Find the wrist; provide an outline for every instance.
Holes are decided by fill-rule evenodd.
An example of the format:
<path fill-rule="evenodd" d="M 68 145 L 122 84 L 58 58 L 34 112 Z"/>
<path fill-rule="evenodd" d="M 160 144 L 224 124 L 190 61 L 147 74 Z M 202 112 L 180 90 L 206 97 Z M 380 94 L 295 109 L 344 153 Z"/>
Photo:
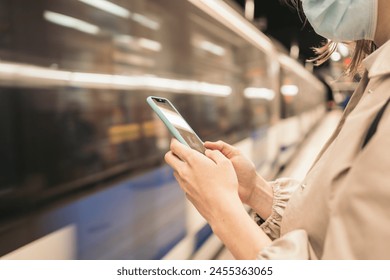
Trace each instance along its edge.
<path fill-rule="evenodd" d="M 272 212 L 273 198 L 273 190 L 271 185 L 261 177 L 262 176 L 257 175 L 256 182 L 252 192 L 246 204 L 252 208 L 255 212 L 259 214 L 261 218 L 266 219 L 270 216 Z"/>
<path fill-rule="evenodd" d="M 240 199 L 235 200 L 226 201 L 225 207 L 219 211 L 212 221 L 208 221 L 213 231 L 217 236 L 222 237 L 226 233 L 233 227 L 237 226 L 235 222 L 241 220 L 243 216 L 249 216 Z"/>
<path fill-rule="evenodd" d="M 241 202 L 242 201 L 235 201 L 232 205 L 230 204 L 219 218 L 215 220 L 210 225 L 213 231 L 229 250 L 236 259 L 254 259 L 260 250 L 271 242 L 268 237 L 253 221 L 248 214 Z M 240 239 L 240 243 L 236 241 Z"/>
<path fill-rule="evenodd" d="M 215 204 L 213 208 L 214 208 L 214 212 L 208 220 L 208 222 L 213 229 L 216 228 L 216 229 L 221 225 L 227 222 L 228 219 L 236 215 L 236 214 L 241 212 L 242 210 L 246 212 L 246 211 L 238 195 L 233 195 L 229 196 L 225 196 L 225 198 L 221 199 L 222 203 Z"/>

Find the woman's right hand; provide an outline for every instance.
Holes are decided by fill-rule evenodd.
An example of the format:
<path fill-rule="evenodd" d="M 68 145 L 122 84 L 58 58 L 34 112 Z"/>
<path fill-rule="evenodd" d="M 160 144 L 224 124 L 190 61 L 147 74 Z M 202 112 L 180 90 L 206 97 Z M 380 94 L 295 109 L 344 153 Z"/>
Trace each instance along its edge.
<path fill-rule="evenodd" d="M 235 170 L 238 180 L 239 186 L 238 193 L 239 191 L 239 196 L 242 202 L 249 205 L 255 189 L 257 184 L 262 181 L 266 184 L 268 183 L 258 175 L 254 164 L 242 154 L 240 150 L 222 141 L 212 142 L 208 141 L 204 143 L 205 148 L 213 150 L 218 150 L 226 157 L 231 161 Z"/>

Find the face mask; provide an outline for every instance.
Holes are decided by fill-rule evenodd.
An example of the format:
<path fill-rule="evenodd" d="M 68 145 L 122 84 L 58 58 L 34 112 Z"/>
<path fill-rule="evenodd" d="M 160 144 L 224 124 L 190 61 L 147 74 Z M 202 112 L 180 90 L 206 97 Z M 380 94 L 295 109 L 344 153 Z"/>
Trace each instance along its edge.
<path fill-rule="evenodd" d="M 320 35 L 336 42 L 347 41 L 354 41 L 362 39 L 373 40 L 375 35 L 377 21 L 378 5 L 378 0 L 301 0 L 304 12 L 308 20 L 316 32 Z"/>

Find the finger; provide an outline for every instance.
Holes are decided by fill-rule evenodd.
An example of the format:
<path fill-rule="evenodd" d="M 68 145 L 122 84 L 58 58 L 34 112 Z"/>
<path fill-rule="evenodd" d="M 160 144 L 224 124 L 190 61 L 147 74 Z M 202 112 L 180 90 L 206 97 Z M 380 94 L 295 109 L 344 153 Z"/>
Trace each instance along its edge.
<path fill-rule="evenodd" d="M 198 152 L 192 149 L 181 143 L 177 140 L 176 139 L 172 139 L 171 143 L 170 148 L 173 154 L 174 154 L 180 159 L 185 162 L 189 162 L 191 157 L 194 156 L 194 153 L 198 153 Z"/>
<path fill-rule="evenodd" d="M 234 147 L 220 140 L 216 142 L 214 142 L 206 141 L 204 144 L 205 148 L 214 150 L 218 150 L 229 159 L 236 155 L 237 155 L 238 151 L 237 148 Z"/>
<path fill-rule="evenodd" d="M 178 158 L 172 151 L 168 151 L 165 155 L 164 158 L 167 164 L 171 166 L 175 171 L 177 171 L 183 168 L 185 163 Z"/>
<path fill-rule="evenodd" d="M 204 145 L 205 148 L 215 150 L 215 149 L 219 150 L 222 149 L 223 145 L 223 142 L 221 141 L 212 142 L 210 141 L 206 141 L 205 140 Z"/>
<path fill-rule="evenodd" d="M 223 163 L 230 162 L 226 156 L 222 154 L 219 150 L 206 150 L 205 153 L 207 157 L 208 157 L 217 164 L 221 164 Z"/>

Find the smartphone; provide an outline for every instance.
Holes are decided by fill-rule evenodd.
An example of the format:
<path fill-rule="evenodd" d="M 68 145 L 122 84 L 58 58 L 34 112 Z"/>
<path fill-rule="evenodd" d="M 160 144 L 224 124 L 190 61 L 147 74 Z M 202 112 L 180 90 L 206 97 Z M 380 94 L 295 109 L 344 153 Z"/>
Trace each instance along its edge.
<path fill-rule="evenodd" d="M 202 141 L 169 100 L 161 97 L 150 96 L 147 98 L 147 102 L 151 107 L 154 111 L 164 123 L 172 135 L 178 140 L 182 143 L 200 152 L 200 153 L 204 153 L 205 149 Z"/>

